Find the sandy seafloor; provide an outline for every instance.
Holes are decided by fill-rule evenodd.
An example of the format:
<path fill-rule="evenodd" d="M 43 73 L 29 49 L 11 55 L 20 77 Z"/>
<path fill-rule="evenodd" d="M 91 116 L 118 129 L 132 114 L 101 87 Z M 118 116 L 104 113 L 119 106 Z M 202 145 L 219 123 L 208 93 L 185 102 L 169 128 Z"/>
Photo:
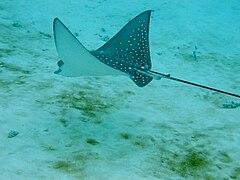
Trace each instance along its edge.
<path fill-rule="evenodd" d="M 0 5 L 0 179 L 240 179 L 240 99 L 167 80 L 154 81 L 144 88 L 138 88 L 128 77 L 86 77 L 68 78 L 53 74 L 57 67 L 58 56 L 56 52 L 53 38 L 52 23 L 54 17 L 59 17 L 88 49 L 95 49 L 104 43 L 132 18 L 145 10 L 153 9 L 150 25 L 150 44 L 153 69 L 173 76 L 200 83 L 238 94 L 240 93 L 240 2 L 236 0 L 201 1 L 193 0 L 176 1 L 172 0 L 131 1 L 105 0 L 51 0 L 47 1 L 29 0 L 1 0 Z M 19 132 L 16 137 L 8 137 L 12 131 Z M 196 52 L 196 58 L 192 55 Z"/>

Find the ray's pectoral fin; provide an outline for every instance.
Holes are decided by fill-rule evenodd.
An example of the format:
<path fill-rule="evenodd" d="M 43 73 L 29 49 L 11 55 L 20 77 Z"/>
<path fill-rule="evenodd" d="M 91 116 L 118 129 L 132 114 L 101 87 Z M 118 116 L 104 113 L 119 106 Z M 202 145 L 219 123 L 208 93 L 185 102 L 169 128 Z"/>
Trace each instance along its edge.
<path fill-rule="evenodd" d="M 76 38 L 61 21 L 57 18 L 55 18 L 53 23 L 54 35 L 55 43 L 58 54 L 61 59 L 58 63 L 59 69 L 54 73 L 60 74 L 66 76 L 93 76 L 114 75 L 121 75 L 122 73 L 112 68 L 107 66 L 101 62 L 86 49 Z"/>
<path fill-rule="evenodd" d="M 151 12 L 152 11 L 148 10 L 140 14 L 134 18 L 123 27 L 120 31 L 101 47 L 92 53 L 94 56 L 107 65 L 113 68 L 121 71 L 125 73 L 129 74 L 134 83 L 140 87 L 146 86 L 153 78 L 149 76 L 138 71 L 139 69 L 143 69 L 146 71 L 151 69 L 151 62 L 149 46 L 149 24 Z"/>

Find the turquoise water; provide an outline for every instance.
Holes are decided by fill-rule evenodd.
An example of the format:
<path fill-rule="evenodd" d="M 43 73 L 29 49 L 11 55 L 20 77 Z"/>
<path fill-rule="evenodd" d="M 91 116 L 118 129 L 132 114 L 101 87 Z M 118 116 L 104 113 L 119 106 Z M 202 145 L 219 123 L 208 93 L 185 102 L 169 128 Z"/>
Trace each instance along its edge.
<path fill-rule="evenodd" d="M 1 172 L 0 179 L 149 179 L 240 179 L 240 164 L 238 159 L 240 155 L 239 98 L 233 97 L 164 79 L 154 80 L 145 87 L 138 87 L 127 76 L 69 77 L 53 74 L 58 68 L 57 63 L 60 59 L 55 47 L 53 32 L 53 18 L 58 17 L 88 50 L 95 50 L 104 44 L 135 16 L 147 10 L 151 10 L 149 44 L 153 70 L 198 83 L 234 93 L 239 95 L 240 73 L 240 57 L 239 53 L 240 43 L 240 25 L 238 21 L 240 14 L 240 2 L 221 0 L 217 2 L 201 1 L 135 1 L 112 1 L 108 0 L 90 1 L 58 1 L 52 0 L 48 2 L 36 1 L 14 1 L 2 0 L 0 4 L 0 138 L 0 164 Z"/>

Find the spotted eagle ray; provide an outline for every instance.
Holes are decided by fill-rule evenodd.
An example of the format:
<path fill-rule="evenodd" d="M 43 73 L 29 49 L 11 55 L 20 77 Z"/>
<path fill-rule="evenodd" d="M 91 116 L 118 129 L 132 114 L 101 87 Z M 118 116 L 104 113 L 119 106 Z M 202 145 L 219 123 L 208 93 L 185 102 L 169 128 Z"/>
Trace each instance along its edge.
<path fill-rule="evenodd" d="M 70 77 L 81 76 L 93 76 L 116 75 L 128 75 L 138 87 L 144 87 L 154 79 L 160 80 L 162 78 L 168 79 L 184 83 L 233 96 L 240 98 L 239 95 L 202 85 L 195 83 L 172 77 L 170 74 L 165 74 L 151 70 L 152 65 L 151 62 L 149 46 L 149 26 L 151 11 L 151 9 L 140 14 L 127 23 L 120 31 L 101 47 L 94 51 L 88 51 L 81 43 L 59 19 L 55 17 L 53 24 L 55 44 L 59 56 L 61 60 L 58 63 L 59 68 L 55 73 Z"/>

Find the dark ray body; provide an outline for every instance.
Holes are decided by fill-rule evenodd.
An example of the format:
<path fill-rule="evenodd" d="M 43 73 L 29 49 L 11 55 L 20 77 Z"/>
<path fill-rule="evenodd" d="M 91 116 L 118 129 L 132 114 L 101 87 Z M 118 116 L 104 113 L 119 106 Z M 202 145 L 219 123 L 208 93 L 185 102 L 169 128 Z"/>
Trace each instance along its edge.
<path fill-rule="evenodd" d="M 138 86 L 142 87 L 146 85 L 153 79 L 151 76 L 145 75 L 137 71 L 138 69 L 151 70 L 151 61 L 149 47 L 149 23 L 151 11 L 150 10 L 144 12 L 140 14 L 129 22 L 113 37 L 106 43 L 101 47 L 95 51 L 91 53 L 101 61 L 106 64 L 116 69 L 126 73 L 130 75 L 130 77 Z"/>

